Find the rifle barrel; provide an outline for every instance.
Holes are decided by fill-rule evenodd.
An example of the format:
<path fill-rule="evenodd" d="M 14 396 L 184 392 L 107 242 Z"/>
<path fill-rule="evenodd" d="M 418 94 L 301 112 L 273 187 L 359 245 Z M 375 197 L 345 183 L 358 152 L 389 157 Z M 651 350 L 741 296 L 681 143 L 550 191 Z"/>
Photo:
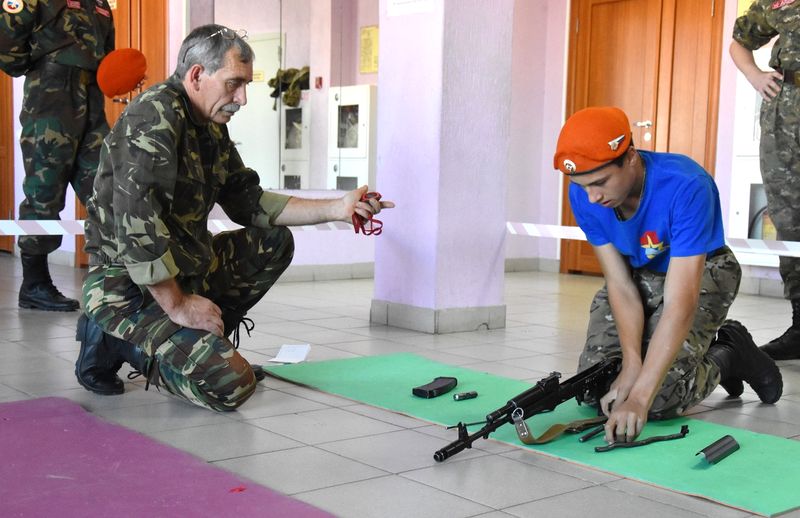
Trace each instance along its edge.
<path fill-rule="evenodd" d="M 489 434 L 495 431 L 504 424 L 511 421 L 510 412 L 502 419 L 498 421 L 488 423 L 474 433 L 465 437 L 461 437 L 434 453 L 434 461 L 441 462 L 467 448 L 471 448 L 473 443 L 481 437 L 488 438 Z"/>

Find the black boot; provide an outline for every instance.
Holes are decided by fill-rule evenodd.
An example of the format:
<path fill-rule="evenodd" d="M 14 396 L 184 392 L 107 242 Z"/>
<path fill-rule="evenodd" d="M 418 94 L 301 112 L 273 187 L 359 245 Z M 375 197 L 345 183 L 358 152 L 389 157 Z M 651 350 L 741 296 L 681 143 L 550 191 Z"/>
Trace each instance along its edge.
<path fill-rule="evenodd" d="M 733 370 L 733 363 L 736 359 L 735 355 L 729 347 L 725 346 L 717 346 L 715 342 L 711 344 L 707 355 L 720 369 L 721 376 L 719 385 L 725 389 L 729 396 L 734 397 L 739 397 L 744 391 L 744 385 L 741 377 L 727 377 Z"/>
<path fill-rule="evenodd" d="M 246 314 L 224 309 L 223 314 L 224 333 L 226 337 L 230 337 L 233 333 L 232 342 L 235 349 L 238 349 L 240 340 L 239 331 L 242 324 L 249 337 L 254 325 L 252 320 L 243 316 Z M 261 365 L 250 364 L 257 381 L 261 381 L 267 376 Z"/>
<path fill-rule="evenodd" d="M 133 369 L 128 375 L 128 379 L 134 379 L 141 375 L 146 378 L 145 390 L 148 390 L 151 383 L 155 384 L 158 388 L 159 382 L 159 374 L 154 361 L 148 356 L 140 346 L 134 344 L 107 334 L 106 338 L 112 345 L 112 346 Z"/>
<path fill-rule="evenodd" d="M 116 374 L 124 362 L 128 362 L 134 369 L 133 375 L 141 374 L 146 376 L 147 380 L 146 390 L 152 380 L 153 364 L 142 348 L 138 346 L 104 332 L 93 320 L 82 314 L 78 322 L 77 338 L 81 343 L 81 349 L 76 365 L 76 375 L 80 384 L 88 390 L 103 395 L 120 394 L 124 393 L 124 385 L 122 381 Z"/>
<path fill-rule="evenodd" d="M 124 393 L 124 385 L 121 379 L 116 374 L 123 362 L 122 358 L 107 345 L 106 335 L 98 325 L 82 313 L 78 319 L 76 339 L 82 343 L 75 368 L 75 374 L 80 384 L 89 391 L 103 395 L 115 395 Z"/>
<path fill-rule="evenodd" d="M 741 381 L 747 382 L 757 394 L 762 402 L 771 404 L 777 402 L 782 394 L 783 383 L 781 373 L 773 360 L 757 347 L 747 329 L 740 322 L 728 319 L 718 331 L 717 338 L 710 348 L 707 354 L 710 359 L 719 366 L 723 382 L 721 384 L 730 394 L 736 396 L 742 394 Z"/>
<path fill-rule="evenodd" d="M 792 321 L 792 325 L 779 337 L 774 339 L 760 348 L 774 360 L 785 360 L 800 359 L 800 299 L 795 299 L 791 301 L 793 314 Z"/>
<path fill-rule="evenodd" d="M 31 255 L 23 253 L 21 259 L 23 270 L 23 280 L 20 288 L 18 303 L 20 308 L 37 309 L 48 311 L 75 311 L 80 307 L 77 300 L 66 297 L 55 287 L 50 276 L 47 260 L 47 255 Z"/>

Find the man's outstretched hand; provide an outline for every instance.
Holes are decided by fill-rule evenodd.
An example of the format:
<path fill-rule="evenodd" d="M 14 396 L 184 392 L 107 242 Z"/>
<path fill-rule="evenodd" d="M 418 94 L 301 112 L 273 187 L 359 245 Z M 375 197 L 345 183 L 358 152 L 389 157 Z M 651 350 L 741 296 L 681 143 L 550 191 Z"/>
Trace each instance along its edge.
<path fill-rule="evenodd" d="M 341 199 L 344 205 L 345 215 L 342 219 L 345 221 L 350 221 L 354 213 L 366 220 L 372 219 L 373 216 L 380 213 L 382 209 L 396 207 L 393 202 L 384 200 L 378 197 L 371 197 L 365 198 L 365 194 L 369 193 L 369 187 L 365 185 L 357 189 L 349 192 Z"/>

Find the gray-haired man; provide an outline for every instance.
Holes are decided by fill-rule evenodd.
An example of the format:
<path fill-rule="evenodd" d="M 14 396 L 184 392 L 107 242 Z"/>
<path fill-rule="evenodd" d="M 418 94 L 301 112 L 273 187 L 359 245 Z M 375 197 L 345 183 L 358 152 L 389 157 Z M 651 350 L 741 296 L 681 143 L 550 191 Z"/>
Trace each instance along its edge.
<path fill-rule="evenodd" d="M 142 93 L 128 107 L 105 141 L 86 223 L 87 247 L 92 265 L 83 286 L 84 314 L 79 321 L 77 338 L 82 342 L 75 373 L 86 389 L 102 394 L 121 394 L 124 388 L 116 373 L 124 360 L 174 394 L 203 407 L 219 410 L 234 410 L 254 393 L 256 380 L 252 369 L 227 338 L 245 314 L 262 297 L 291 262 L 294 247 L 289 225 L 303 225 L 336 220 L 350 221 L 354 212 L 366 218 L 394 204 L 373 199 L 361 201 L 367 185 L 336 199 L 310 200 L 262 191 L 257 174 L 243 164 L 224 126 L 246 101 L 246 86 L 252 79 L 253 51 L 239 33 L 218 25 L 207 25 L 193 30 L 183 42 L 174 76 Z M 216 202 L 243 229 L 212 236 L 207 230 L 207 216 Z"/>

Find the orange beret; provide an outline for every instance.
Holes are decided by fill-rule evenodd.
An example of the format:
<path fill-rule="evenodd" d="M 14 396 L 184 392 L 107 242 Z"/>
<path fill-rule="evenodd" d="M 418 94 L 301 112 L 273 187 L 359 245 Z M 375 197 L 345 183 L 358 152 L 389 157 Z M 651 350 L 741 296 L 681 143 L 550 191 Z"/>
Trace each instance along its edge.
<path fill-rule="evenodd" d="M 630 144 L 632 135 L 628 118 L 623 111 L 615 107 L 590 107 L 574 113 L 565 123 L 560 133 L 554 157 L 554 168 L 568 175 L 588 173 L 608 163 L 626 152 Z"/>
<path fill-rule="evenodd" d="M 130 48 L 115 50 L 106 55 L 98 67 L 97 76 L 98 86 L 107 97 L 115 97 L 129 93 L 144 79 L 147 66 L 146 58 L 139 50 Z"/>

